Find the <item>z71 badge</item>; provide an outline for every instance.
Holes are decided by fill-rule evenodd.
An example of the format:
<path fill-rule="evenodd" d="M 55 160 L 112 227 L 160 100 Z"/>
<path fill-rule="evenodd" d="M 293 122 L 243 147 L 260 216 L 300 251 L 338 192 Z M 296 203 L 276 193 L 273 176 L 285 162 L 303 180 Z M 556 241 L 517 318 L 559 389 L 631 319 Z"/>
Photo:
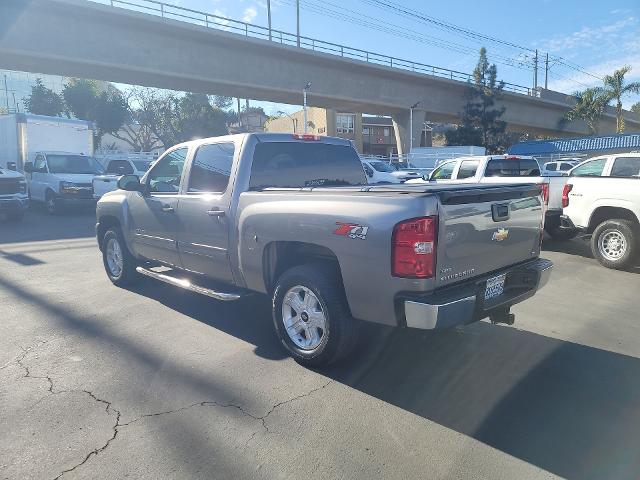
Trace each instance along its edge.
<path fill-rule="evenodd" d="M 356 224 L 347 223 L 341 222 L 335 222 L 338 227 L 333 233 L 336 235 L 346 236 L 352 239 L 366 239 L 368 231 L 368 227 Z"/>

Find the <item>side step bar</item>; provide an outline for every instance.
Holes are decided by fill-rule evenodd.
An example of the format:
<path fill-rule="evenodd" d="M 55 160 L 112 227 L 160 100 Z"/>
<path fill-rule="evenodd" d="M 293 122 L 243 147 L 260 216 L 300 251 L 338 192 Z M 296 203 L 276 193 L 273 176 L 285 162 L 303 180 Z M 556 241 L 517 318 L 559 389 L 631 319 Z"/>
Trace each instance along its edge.
<path fill-rule="evenodd" d="M 220 292 L 191 283 L 188 279 L 179 279 L 166 274 L 157 272 L 137 266 L 136 271 L 141 274 L 178 287 L 222 301 L 233 301 L 241 298 L 243 294 L 235 293 Z"/>

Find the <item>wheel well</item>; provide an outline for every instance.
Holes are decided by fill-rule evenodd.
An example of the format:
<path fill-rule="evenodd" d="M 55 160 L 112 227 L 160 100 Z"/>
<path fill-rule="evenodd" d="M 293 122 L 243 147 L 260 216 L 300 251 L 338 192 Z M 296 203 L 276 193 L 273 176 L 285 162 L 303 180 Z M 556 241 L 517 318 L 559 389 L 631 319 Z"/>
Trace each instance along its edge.
<path fill-rule="evenodd" d="M 593 232 L 598 225 L 607 220 L 612 219 L 623 219 L 638 223 L 638 219 L 634 213 L 627 209 L 619 207 L 598 207 L 592 214 L 589 224 L 588 231 L 589 233 Z"/>
<path fill-rule="evenodd" d="M 120 222 L 116 217 L 112 216 L 104 216 L 100 218 L 99 223 L 97 227 L 96 235 L 98 242 L 100 250 L 102 250 L 103 246 L 103 240 L 104 236 L 109 229 L 113 227 L 120 227 Z"/>
<path fill-rule="evenodd" d="M 269 243 L 265 248 L 263 254 L 263 273 L 266 288 L 268 292 L 272 292 L 276 282 L 283 272 L 295 266 L 313 262 L 314 263 L 322 262 L 334 266 L 341 278 L 340 266 L 336 256 L 329 248 L 314 244 L 302 242 L 279 241 Z"/>

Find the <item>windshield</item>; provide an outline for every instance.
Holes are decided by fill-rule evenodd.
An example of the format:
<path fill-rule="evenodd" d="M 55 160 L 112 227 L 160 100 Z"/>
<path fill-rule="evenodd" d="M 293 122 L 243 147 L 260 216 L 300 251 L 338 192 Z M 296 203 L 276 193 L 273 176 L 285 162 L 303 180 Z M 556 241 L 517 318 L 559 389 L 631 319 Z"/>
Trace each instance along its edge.
<path fill-rule="evenodd" d="M 148 170 L 151 162 L 147 161 L 133 161 L 133 163 L 135 167 L 138 171 L 144 171 Z"/>
<path fill-rule="evenodd" d="M 534 177 L 542 175 L 541 174 L 539 165 L 535 159 L 493 159 L 488 162 L 485 175 L 488 177 Z"/>
<path fill-rule="evenodd" d="M 91 157 L 80 155 L 63 155 L 58 154 L 54 155 L 47 155 L 47 161 L 50 173 L 61 174 L 98 174 L 103 173 L 103 169 L 95 159 Z"/>
<path fill-rule="evenodd" d="M 393 172 L 397 170 L 393 165 L 380 161 L 372 161 L 374 162 L 369 162 L 374 169 L 380 172 L 384 172 L 389 173 Z"/>

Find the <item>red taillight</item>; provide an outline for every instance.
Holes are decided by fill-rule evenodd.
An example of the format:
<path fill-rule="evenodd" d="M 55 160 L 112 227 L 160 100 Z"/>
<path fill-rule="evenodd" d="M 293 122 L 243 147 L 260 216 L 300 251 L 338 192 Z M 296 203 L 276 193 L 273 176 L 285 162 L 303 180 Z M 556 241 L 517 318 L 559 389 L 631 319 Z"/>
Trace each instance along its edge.
<path fill-rule="evenodd" d="M 571 184 L 565 184 L 563 189 L 562 196 L 562 207 L 565 208 L 569 206 L 569 194 L 574 186 Z"/>
<path fill-rule="evenodd" d="M 438 216 L 411 219 L 402 222 L 394 226 L 392 242 L 392 274 L 397 277 L 412 278 L 432 278 L 435 269 L 436 247 Z"/>
<path fill-rule="evenodd" d="M 309 141 L 318 141 L 320 140 L 320 136 L 311 134 L 292 134 L 293 138 L 298 140 Z"/>
<path fill-rule="evenodd" d="M 541 194 L 545 205 L 548 205 L 549 201 L 549 185 L 548 183 L 545 183 L 541 184 Z"/>

